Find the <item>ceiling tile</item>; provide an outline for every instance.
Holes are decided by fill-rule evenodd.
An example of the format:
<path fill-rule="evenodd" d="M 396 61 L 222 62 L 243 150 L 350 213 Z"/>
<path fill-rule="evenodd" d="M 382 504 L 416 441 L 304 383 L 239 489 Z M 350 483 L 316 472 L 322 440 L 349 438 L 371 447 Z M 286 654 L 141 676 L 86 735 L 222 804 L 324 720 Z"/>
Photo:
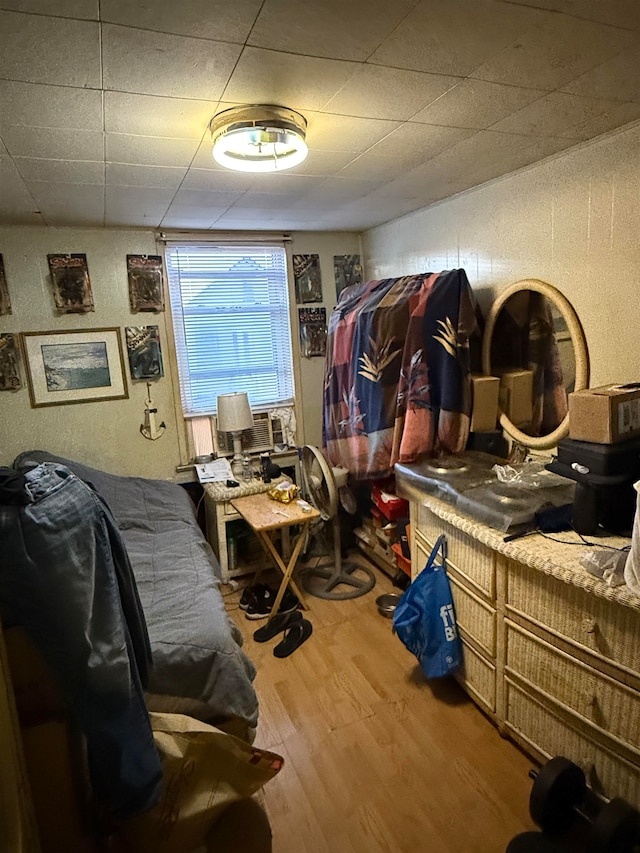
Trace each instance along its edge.
<path fill-rule="evenodd" d="M 158 228 L 166 212 L 166 205 L 153 205 L 141 206 L 121 205 L 107 202 L 104 222 L 106 227 L 120 226 L 131 227 Z"/>
<path fill-rule="evenodd" d="M 107 185 L 106 190 L 106 202 L 109 207 L 130 207 L 134 212 L 139 213 L 152 208 L 168 207 L 172 200 L 175 193 L 173 189 L 143 187 L 117 186 Z"/>
<path fill-rule="evenodd" d="M 172 202 L 171 209 L 178 207 L 185 209 L 189 207 L 206 208 L 216 208 L 225 209 L 232 204 L 242 195 L 242 191 L 232 192 L 197 190 L 181 187 L 177 192 Z"/>
<path fill-rule="evenodd" d="M 7 127 L 3 132 L 3 137 L 10 154 L 17 157 L 38 158 L 61 160 L 80 160 L 101 161 L 104 156 L 104 135 L 97 131 L 84 131 L 59 128 Z"/>
<path fill-rule="evenodd" d="M 635 47 L 603 63 L 561 87 L 562 91 L 573 94 L 613 100 L 632 101 L 640 101 L 640 47 Z"/>
<path fill-rule="evenodd" d="M 101 0 L 101 19 L 106 22 L 121 24 L 146 30 L 231 42 L 244 43 L 262 3 L 262 0 L 181 0 L 178 15 L 175 0 L 154 0 L 154 2 L 134 3 L 129 0 Z"/>
<path fill-rule="evenodd" d="M 106 159 L 111 162 L 137 165 L 186 167 L 190 165 L 199 146 L 200 139 L 182 139 L 162 138 L 124 134 L 107 133 L 106 138 Z"/>
<path fill-rule="evenodd" d="M 257 193 L 272 193 L 278 195 L 296 197 L 326 182 L 326 178 L 318 176 L 304 176 L 289 172 L 273 173 L 254 174 L 249 191 Z"/>
<path fill-rule="evenodd" d="M 431 124 L 482 129 L 486 128 L 520 108 L 544 95 L 543 90 L 529 89 L 470 79 L 466 79 L 448 91 L 412 118 L 412 122 L 425 122 Z"/>
<path fill-rule="evenodd" d="M 552 14 L 540 20 L 517 38 L 508 47 L 475 70 L 472 76 L 481 79 L 508 84 L 551 90 L 559 87 L 602 62 L 608 60 L 637 42 L 638 36 L 632 32 L 557 14 Z"/>
<path fill-rule="evenodd" d="M 208 208 L 202 209 L 194 207 L 182 208 L 172 205 L 166 213 L 159 224 L 162 228 L 181 229 L 190 229 L 194 230 L 209 229 L 215 223 L 220 216 L 224 214 L 227 208 Z"/>
<path fill-rule="evenodd" d="M 508 5 L 496 0 L 446 0 L 423 0 L 380 46 L 368 60 L 374 63 L 435 73 L 465 76 L 513 42 L 542 13 L 521 7 Z"/>
<path fill-rule="evenodd" d="M 106 163 L 106 179 L 107 186 L 147 187 L 176 190 L 185 176 L 186 168 L 131 165 L 115 163 Z"/>
<path fill-rule="evenodd" d="M 18 207 L 35 209 L 33 199 L 28 189 L 13 160 L 7 157 L 0 157 L 0 185 L 2 188 L 0 195 L 0 204 L 4 208 L 5 206 L 14 204 Z"/>
<path fill-rule="evenodd" d="M 146 31 L 111 25 L 103 25 L 103 38 L 104 85 L 106 89 L 142 94 L 153 94 L 173 97 L 216 100 L 220 97 L 231 72 L 240 54 L 241 46 L 225 43 Z"/>
<path fill-rule="evenodd" d="M 72 202 L 75 197 L 79 198 L 90 199 L 95 204 L 98 199 L 104 200 L 104 186 L 96 185 L 88 185 L 80 191 L 77 185 L 64 182 L 42 182 L 35 180 L 29 182 L 29 187 L 34 197 L 39 204 L 48 205 L 59 204 L 66 201 Z"/>
<path fill-rule="evenodd" d="M 361 66 L 336 95 L 324 108 L 331 113 L 372 118 L 395 119 L 408 119 L 457 83 L 460 78 L 366 64 Z"/>
<path fill-rule="evenodd" d="M 309 146 L 316 149 L 360 153 L 368 149 L 398 127 L 400 123 L 395 121 L 338 116 L 326 113 L 316 115 L 308 127 L 307 140 Z"/>
<path fill-rule="evenodd" d="M 346 177 L 337 177 L 326 180 L 320 185 L 304 195 L 295 205 L 301 208 L 318 207 L 318 209 L 330 209 L 363 197 L 367 195 L 378 187 L 379 182 L 370 180 L 359 180 Z"/>
<path fill-rule="evenodd" d="M 276 210 L 291 206 L 302 197 L 322 186 L 326 180 L 322 178 L 312 178 L 292 183 L 283 191 L 282 185 L 266 185 L 258 183 L 250 190 L 240 196 L 232 205 L 236 208 L 248 208 L 268 210 Z"/>
<path fill-rule="evenodd" d="M 215 111 L 216 102 L 210 102 L 114 92 L 105 92 L 105 128 L 107 132 L 156 137 L 192 139 L 202 137 Z"/>
<path fill-rule="evenodd" d="M 87 185 L 80 187 L 76 184 L 62 183 L 43 183 L 35 181 L 28 184 L 38 205 L 43 217 L 48 225 L 61 224 L 87 224 L 102 225 L 104 214 L 104 186 Z"/>
<path fill-rule="evenodd" d="M 99 23 L 0 11 L 0 77 L 16 81 L 37 82 L 79 87 L 99 88 L 100 84 L 100 62 Z"/>
<path fill-rule="evenodd" d="M 277 103 L 302 112 L 322 108 L 355 72 L 358 67 L 355 63 L 304 56 L 299 56 L 247 47 L 243 52 L 224 93 L 224 100 L 240 103 Z"/>
<path fill-rule="evenodd" d="M 295 170 L 296 175 L 322 176 L 327 177 L 334 176 L 357 156 L 353 152 L 349 152 L 325 150 L 317 150 L 310 147 L 307 159 Z"/>
<path fill-rule="evenodd" d="M 527 5 L 543 9 L 559 11 L 583 19 L 626 28 L 640 29 L 640 4 L 635 0 L 592 0 L 505 0 L 505 2 L 514 2 L 520 5 Z"/>
<path fill-rule="evenodd" d="M 191 168 L 188 172 L 181 188 L 221 192 L 243 192 L 249 189 L 255 181 L 255 176 L 248 173 L 235 172 L 223 170 L 207 170 Z"/>
<path fill-rule="evenodd" d="M 247 43 L 261 47 L 294 53 L 364 61 L 402 20 L 414 4 L 416 0 L 394 0 L 393 4 L 384 0 L 325 0 L 321 3 L 306 2 L 302 3 L 297 0 L 266 0 Z"/>
<path fill-rule="evenodd" d="M 102 130 L 102 96 L 99 90 L 80 89 L 0 80 L 0 130 L 10 126 L 57 127 L 84 130 Z"/>
<path fill-rule="evenodd" d="M 13 226 L 18 225 L 46 225 L 41 214 L 34 212 L 30 209 L 29 205 L 21 206 L 17 204 L 7 203 L 5 199 L 0 196 L 0 224 Z"/>
<path fill-rule="evenodd" d="M 492 126 L 492 130 L 501 132 L 540 136 L 570 137 L 580 141 L 600 134 L 634 120 L 640 117 L 640 104 L 614 102 L 592 98 L 586 98 L 557 92 L 549 94 Z"/>
<path fill-rule="evenodd" d="M 65 17 L 98 20 L 99 14 L 99 5 L 98 0 L 53 0 L 2 0 L 2 9 L 48 15 L 55 13 L 55 17 Z"/>
<path fill-rule="evenodd" d="M 65 183 L 75 185 L 104 185 L 104 163 L 98 162 L 55 160 L 16 157 L 14 162 L 27 184 L 33 181 L 42 182 Z"/>
<path fill-rule="evenodd" d="M 431 158 L 474 133 L 471 129 L 452 128 L 410 123 L 405 123 L 351 163 L 340 173 L 340 177 L 347 177 L 364 179 L 391 180 Z"/>

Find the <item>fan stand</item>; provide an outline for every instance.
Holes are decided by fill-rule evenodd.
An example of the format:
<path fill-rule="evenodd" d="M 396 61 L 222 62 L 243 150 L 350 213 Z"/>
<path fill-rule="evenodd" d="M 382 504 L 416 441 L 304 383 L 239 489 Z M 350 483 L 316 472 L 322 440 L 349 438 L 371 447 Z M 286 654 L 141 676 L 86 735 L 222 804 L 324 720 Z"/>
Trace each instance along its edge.
<path fill-rule="evenodd" d="M 323 476 L 333 497 L 329 507 L 318 508 L 323 514 L 325 525 L 330 520 L 333 540 L 333 560 L 327 565 L 320 565 L 305 569 L 301 575 L 302 587 L 311 595 L 330 600 L 346 600 L 362 596 L 367 593 L 375 586 L 376 578 L 372 570 L 367 567 L 353 561 L 342 562 L 340 523 L 338 511 L 337 491 L 332 471 L 326 463 L 318 450 L 308 445 L 303 450 L 301 462 L 309 464 L 309 460 L 314 461 L 319 465 Z M 322 539 L 327 540 L 323 530 Z M 313 504 L 313 496 L 309 495 L 310 499 Z M 332 553 L 328 547 L 328 554 Z"/>

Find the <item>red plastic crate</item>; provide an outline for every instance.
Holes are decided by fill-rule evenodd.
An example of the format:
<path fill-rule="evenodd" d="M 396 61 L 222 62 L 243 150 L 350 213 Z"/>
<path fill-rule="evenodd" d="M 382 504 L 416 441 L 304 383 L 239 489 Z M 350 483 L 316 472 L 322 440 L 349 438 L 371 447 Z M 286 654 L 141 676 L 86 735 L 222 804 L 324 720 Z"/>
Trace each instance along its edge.
<path fill-rule="evenodd" d="M 400 518 L 409 516 L 409 503 L 407 500 L 400 498 L 395 495 L 385 491 L 374 485 L 371 490 L 372 499 L 375 505 L 388 521 L 394 521 Z"/>

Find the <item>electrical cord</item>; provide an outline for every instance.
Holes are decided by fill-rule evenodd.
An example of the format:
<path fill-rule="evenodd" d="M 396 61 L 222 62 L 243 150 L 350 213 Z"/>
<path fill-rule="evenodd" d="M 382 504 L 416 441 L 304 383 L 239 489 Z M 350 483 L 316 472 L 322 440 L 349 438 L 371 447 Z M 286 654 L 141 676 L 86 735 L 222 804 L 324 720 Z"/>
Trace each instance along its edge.
<path fill-rule="evenodd" d="M 553 537 L 539 529 L 533 531 L 552 541 L 557 543 L 584 547 L 585 545 L 589 547 L 599 547 L 605 549 L 621 552 L 628 552 L 631 546 L 629 545 L 621 548 L 597 542 L 592 542 L 586 539 L 584 535 L 572 528 L 573 532 L 580 538 L 581 542 L 570 541 Z"/>

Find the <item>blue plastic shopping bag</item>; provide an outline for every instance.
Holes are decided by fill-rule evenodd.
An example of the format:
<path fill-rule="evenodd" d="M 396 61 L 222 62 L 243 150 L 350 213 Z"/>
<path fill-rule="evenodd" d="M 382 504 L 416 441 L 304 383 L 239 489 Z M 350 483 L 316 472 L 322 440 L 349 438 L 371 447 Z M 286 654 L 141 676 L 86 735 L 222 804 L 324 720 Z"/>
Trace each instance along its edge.
<path fill-rule="evenodd" d="M 454 672 L 462 663 L 462 651 L 457 629 L 451 591 L 446 571 L 446 537 L 441 535 L 434 546 L 424 569 L 404 592 L 394 612 L 393 627 L 403 644 L 416 656 L 427 678 L 439 678 Z"/>

